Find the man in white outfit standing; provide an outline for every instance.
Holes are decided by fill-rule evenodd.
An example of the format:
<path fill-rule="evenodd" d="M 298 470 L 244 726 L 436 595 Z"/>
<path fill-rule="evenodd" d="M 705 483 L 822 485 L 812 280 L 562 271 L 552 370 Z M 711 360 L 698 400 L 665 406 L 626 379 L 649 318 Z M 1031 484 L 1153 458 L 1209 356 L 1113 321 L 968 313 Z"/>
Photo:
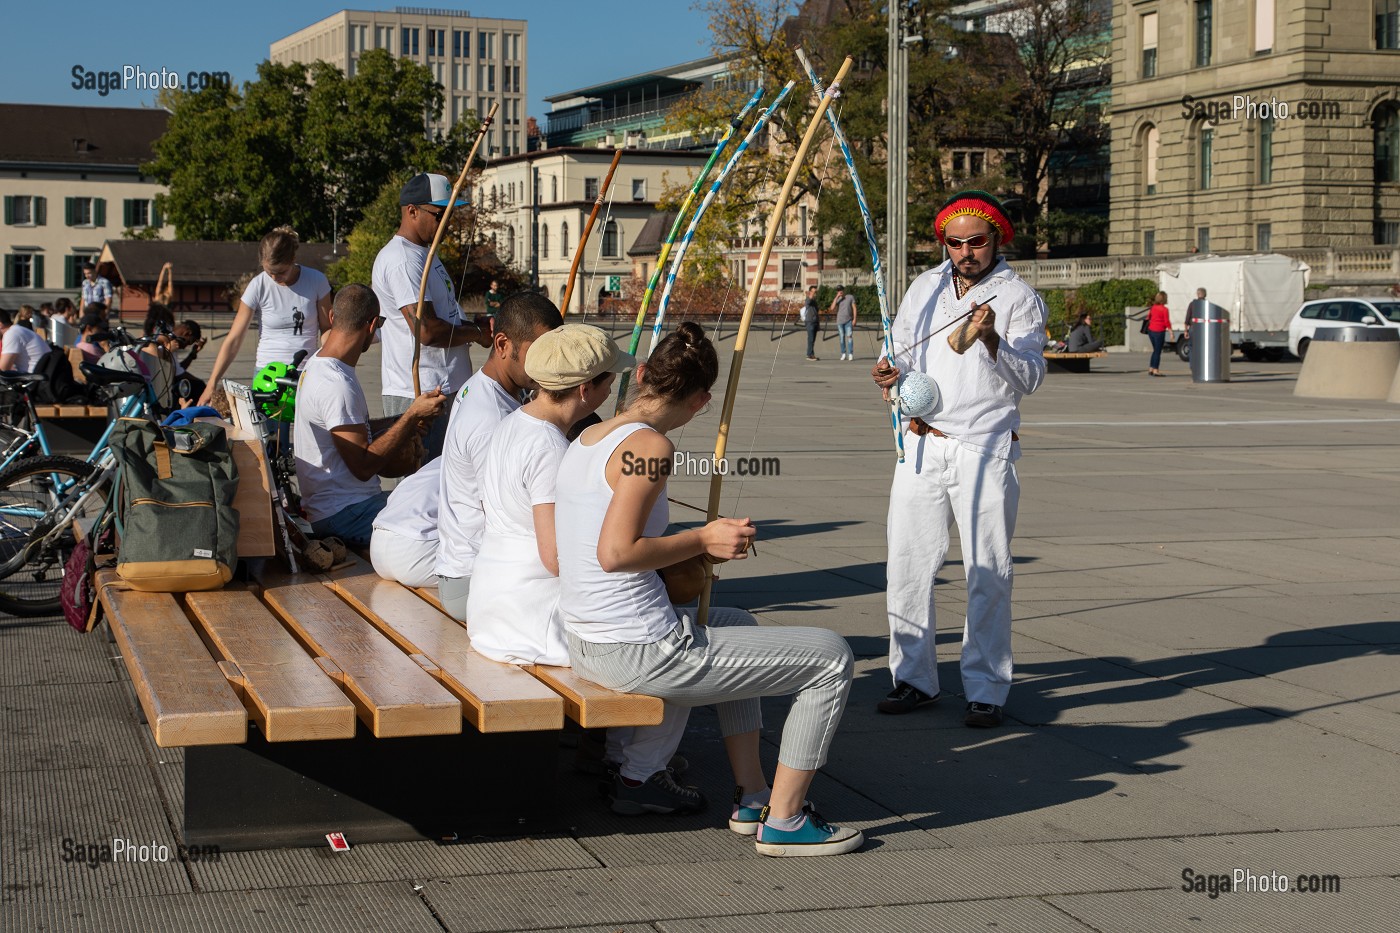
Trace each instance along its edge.
<path fill-rule="evenodd" d="M 956 194 L 936 215 L 935 230 L 951 258 L 913 281 L 892 325 L 894 360 L 882 359 L 871 372 L 876 384 L 888 390 L 904 372 L 921 372 L 938 384 L 939 403 L 931 413 L 908 421 L 905 462 L 896 466 L 889 507 L 887 608 L 891 630 L 890 665 L 895 687 L 879 705 L 880 712 L 902 715 L 939 699 L 935 641 L 934 581 L 949 548 L 951 524 L 957 522 L 967 583 L 967 608 L 961 658 L 962 685 L 967 702 L 965 724 L 971 727 L 998 727 L 1012 680 L 1011 623 L 1012 559 L 1010 546 L 1018 508 L 1019 402 L 1042 384 L 1047 369 L 1043 356 L 1046 308 L 1038 293 L 1018 277 L 997 254 L 998 246 L 1011 240 L 1014 230 L 997 198 L 976 190 Z M 971 310 L 970 322 L 925 340 Z"/>

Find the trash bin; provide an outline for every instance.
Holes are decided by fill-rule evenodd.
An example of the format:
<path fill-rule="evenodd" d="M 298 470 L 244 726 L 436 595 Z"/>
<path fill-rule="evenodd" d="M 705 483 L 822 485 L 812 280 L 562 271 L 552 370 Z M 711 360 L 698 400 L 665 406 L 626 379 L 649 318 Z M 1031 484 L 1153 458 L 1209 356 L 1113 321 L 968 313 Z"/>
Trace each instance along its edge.
<path fill-rule="evenodd" d="M 1203 299 L 1196 299 L 1188 305 L 1187 320 L 1191 346 L 1190 363 L 1193 382 L 1199 383 L 1230 382 L 1230 361 L 1232 353 L 1229 323 L 1229 313 L 1222 307 Z"/>

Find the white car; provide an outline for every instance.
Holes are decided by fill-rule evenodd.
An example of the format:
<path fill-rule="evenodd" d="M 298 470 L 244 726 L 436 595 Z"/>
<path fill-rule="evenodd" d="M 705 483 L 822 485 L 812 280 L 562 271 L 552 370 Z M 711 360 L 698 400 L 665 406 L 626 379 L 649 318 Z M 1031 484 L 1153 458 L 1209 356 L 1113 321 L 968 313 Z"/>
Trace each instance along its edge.
<path fill-rule="evenodd" d="M 1400 331 L 1400 297 L 1348 297 L 1321 299 L 1305 302 L 1289 322 L 1289 349 L 1299 360 L 1305 356 L 1309 345 L 1318 329 L 1340 327 L 1388 327 Z"/>

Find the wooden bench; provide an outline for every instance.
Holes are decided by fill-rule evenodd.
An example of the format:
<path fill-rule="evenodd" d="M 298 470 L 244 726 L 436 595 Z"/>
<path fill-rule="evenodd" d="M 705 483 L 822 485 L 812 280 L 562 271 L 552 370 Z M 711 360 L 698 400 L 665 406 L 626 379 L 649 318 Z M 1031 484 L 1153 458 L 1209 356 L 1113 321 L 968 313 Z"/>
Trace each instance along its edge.
<path fill-rule="evenodd" d="M 1090 373 L 1090 360 L 1108 356 L 1107 351 L 1102 350 L 1090 352 L 1071 353 L 1047 350 L 1044 354 L 1045 359 L 1067 372 L 1082 373 Z"/>
<path fill-rule="evenodd" d="M 328 575 L 290 574 L 269 568 L 256 588 L 179 595 L 130 591 L 112 571 L 100 571 L 95 583 L 157 746 L 185 748 L 184 842 L 235 849 L 325 844 L 324 833 L 343 831 L 352 842 L 436 838 L 458 834 L 539 832 L 564 827 L 555 806 L 558 732 L 567 716 L 588 727 L 659 724 L 664 704 L 655 698 L 609 692 L 566 668 L 520 667 L 491 661 L 473 652 L 466 629 L 425 595 L 379 578 L 362 559 Z"/>
<path fill-rule="evenodd" d="M 1046 342 L 1046 348 L 1043 355 L 1048 363 L 1052 363 L 1063 371 L 1075 373 L 1090 373 L 1090 360 L 1107 356 L 1107 350 L 1102 350 L 1087 352 L 1068 352 L 1051 349 L 1062 344 L 1054 340 L 1047 325 L 1045 332 Z"/>

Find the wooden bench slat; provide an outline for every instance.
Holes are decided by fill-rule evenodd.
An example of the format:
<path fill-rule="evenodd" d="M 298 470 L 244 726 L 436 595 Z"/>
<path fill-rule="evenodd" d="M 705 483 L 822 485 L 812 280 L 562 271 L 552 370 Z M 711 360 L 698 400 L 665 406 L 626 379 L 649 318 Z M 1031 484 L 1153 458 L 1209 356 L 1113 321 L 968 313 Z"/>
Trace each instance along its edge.
<path fill-rule="evenodd" d="M 325 675 L 303 648 L 251 592 L 226 590 L 187 594 L 186 599 L 203 634 L 219 655 L 234 664 L 241 676 L 244 702 L 269 742 L 353 738 L 356 726 L 356 708 L 335 682 Z"/>
<path fill-rule="evenodd" d="M 641 695 L 615 692 L 588 680 L 571 668 L 540 665 L 528 665 L 523 668 L 563 697 L 566 714 L 585 728 L 600 728 L 629 725 L 657 725 L 661 723 L 664 711 L 664 702 L 659 698 Z"/>
<path fill-rule="evenodd" d="M 523 668 L 564 698 L 566 716 L 587 728 L 627 725 L 655 725 L 660 723 L 665 704 L 660 699 L 637 694 L 623 694 L 612 691 L 586 680 L 569 668 L 538 665 L 528 665 Z M 412 588 L 417 596 L 443 612 L 438 592 L 435 588 Z"/>
<path fill-rule="evenodd" d="M 382 579 L 362 565 L 329 575 L 327 584 L 405 652 L 426 658 L 435 667 L 434 675 L 462 701 L 465 717 L 481 732 L 556 730 L 563 727 L 564 701 L 544 684 L 516 666 L 491 660 L 473 651 L 466 629 L 400 584 Z"/>
<path fill-rule="evenodd" d="M 441 601 L 440 596 L 436 587 L 415 587 L 411 590 L 420 598 L 444 614 L 451 618 L 451 614 L 447 613 Z"/>
<path fill-rule="evenodd" d="M 241 744 L 247 740 L 248 713 L 171 593 L 146 593 L 127 589 L 113 570 L 98 571 L 95 582 L 132 681 L 159 747 L 202 745 Z"/>
<path fill-rule="evenodd" d="M 303 575 L 293 577 L 269 571 L 264 582 L 263 600 L 280 616 L 304 644 L 329 659 L 345 674 L 342 686 L 355 705 L 360 718 L 376 737 L 453 734 L 462 732 L 462 704 L 368 622 L 324 586 L 317 578 Z"/>

